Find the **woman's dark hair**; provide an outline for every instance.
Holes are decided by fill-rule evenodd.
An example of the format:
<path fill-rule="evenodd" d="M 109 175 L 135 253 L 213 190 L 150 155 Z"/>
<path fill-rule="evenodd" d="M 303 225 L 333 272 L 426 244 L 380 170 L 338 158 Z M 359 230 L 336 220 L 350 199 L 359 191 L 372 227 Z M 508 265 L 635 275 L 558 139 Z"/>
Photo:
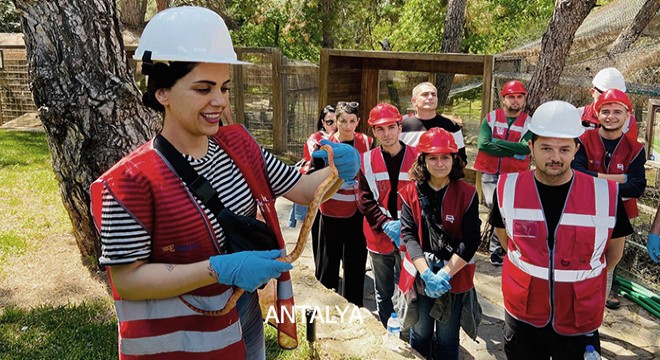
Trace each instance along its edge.
<path fill-rule="evenodd" d="M 172 62 L 168 64 L 160 63 L 143 63 L 142 68 L 142 74 L 148 75 L 147 90 L 142 97 L 143 104 L 148 107 L 160 112 L 164 112 L 165 108 L 157 99 L 155 95 L 156 91 L 160 89 L 170 89 L 178 80 L 186 75 L 199 64 L 195 62 Z"/>
<path fill-rule="evenodd" d="M 428 155 L 429 154 L 421 153 L 420 152 L 415 162 L 409 171 L 409 177 L 411 181 L 427 181 L 431 179 L 431 175 L 426 166 L 425 160 Z M 453 160 L 452 167 L 448 176 L 450 180 L 454 181 L 465 177 L 465 164 L 462 159 L 457 153 L 451 154 Z"/>
<path fill-rule="evenodd" d="M 335 107 L 331 105 L 326 105 L 322 110 L 319 116 L 319 118 L 317 124 L 317 130 L 324 130 L 323 125 L 323 120 L 328 113 L 335 113 Z"/>

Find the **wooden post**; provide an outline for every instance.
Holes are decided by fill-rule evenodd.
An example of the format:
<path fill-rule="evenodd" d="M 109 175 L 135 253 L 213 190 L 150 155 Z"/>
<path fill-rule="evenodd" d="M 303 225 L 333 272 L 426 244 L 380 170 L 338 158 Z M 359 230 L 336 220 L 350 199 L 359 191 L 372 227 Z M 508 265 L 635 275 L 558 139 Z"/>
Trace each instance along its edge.
<path fill-rule="evenodd" d="M 273 48 L 271 53 L 272 59 L 272 79 L 273 83 L 272 92 L 273 133 L 273 154 L 282 154 L 284 150 L 284 145 L 283 138 L 286 138 L 284 133 L 286 130 L 283 125 L 283 109 L 284 107 L 282 101 L 282 84 L 280 76 L 282 61 L 281 51 L 277 48 Z"/>
<path fill-rule="evenodd" d="M 370 110 L 377 104 L 379 91 L 379 70 L 371 68 L 363 68 L 362 72 L 361 81 L 360 110 L 361 108 L 361 121 L 359 125 L 359 131 L 365 134 L 370 134 L 370 128 L 367 122 Z"/>
<path fill-rule="evenodd" d="M 236 124 L 245 124 L 245 115 L 244 92 L 245 89 L 243 77 L 243 67 L 248 65 L 234 65 L 233 68 L 233 79 L 232 79 L 234 91 L 232 92 L 232 96 L 234 100 L 234 104 L 233 109 L 235 117 L 234 117 Z M 235 49 L 237 56 L 238 60 L 243 60 L 243 49 L 239 47 Z"/>
<path fill-rule="evenodd" d="M 322 48 L 320 51 L 319 83 L 319 89 L 318 94 L 318 98 L 319 96 L 317 113 L 320 113 L 324 106 L 326 106 L 328 99 L 328 94 L 329 60 L 329 56 L 328 49 Z"/>
<path fill-rule="evenodd" d="M 480 122 L 485 117 L 487 113 L 491 111 L 493 94 L 493 80 L 494 58 L 491 54 L 484 57 L 483 70 L 483 79 L 482 98 L 481 115 Z M 482 172 L 475 170 L 475 186 L 479 199 L 480 204 L 483 200 L 481 181 Z"/>

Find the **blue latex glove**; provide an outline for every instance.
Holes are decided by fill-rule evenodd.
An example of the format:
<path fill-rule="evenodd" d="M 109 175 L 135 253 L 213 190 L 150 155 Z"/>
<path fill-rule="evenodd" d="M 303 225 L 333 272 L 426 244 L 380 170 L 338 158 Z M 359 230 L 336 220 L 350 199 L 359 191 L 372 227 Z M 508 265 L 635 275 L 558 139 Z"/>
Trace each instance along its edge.
<path fill-rule="evenodd" d="M 337 169 L 339 177 L 346 181 L 354 180 L 360 167 L 360 154 L 355 148 L 347 144 L 339 143 L 334 143 L 327 139 L 323 139 L 320 143 L 322 145 L 329 145 L 333 148 L 334 156 L 334 163 Z M 327 164 L 328 158 L 327 150 L 318 150 L 312 153 L 312 158 L 323 158 Z"/>
<path fill-rule="evenodd" d="M 515 154 L 513 157 L 516 159 L 521 160 L 525 160 L 526 156 L 527 155 Z"/>
<path fill-rule="evenodd" d="M 421 276 L 425 283 L 425 291 L 426 295 L 432 298 L 439 298 L 452 288 L 449 282 L 452 277 L 442 269 L 437 274 L 433 273 L 430 269 L 427 269 Z"/>
<path fill-rule="evenodd" d="M 398 249 L 400 245 L 400 236 L 401 224 L 399 220 L 392 220 L 385 223 L 382 228 L 384 233 L 393 241 Z"/>
<path fill-rule="evenodd" d="M 281 273 L 292 269 L 292 264 L 274 260 L 282 255 L 280 250 L 270 250 L 268 251 L 244 251 L 231 254 L 227 254 L 212 256 L 209 260 L 210 264 L 218 276 L 218 282 L 223 284 L 236 286 L 250 292 L 252 292 L 273 278 L 279 277 Z"/>
<path fill-rule="evenodd" d="M 647 249 L 650 257 L 655 263 L 659 263 L 660 251 L 660 236 L 652 233 L 649 233 L 647 240 Z"/>

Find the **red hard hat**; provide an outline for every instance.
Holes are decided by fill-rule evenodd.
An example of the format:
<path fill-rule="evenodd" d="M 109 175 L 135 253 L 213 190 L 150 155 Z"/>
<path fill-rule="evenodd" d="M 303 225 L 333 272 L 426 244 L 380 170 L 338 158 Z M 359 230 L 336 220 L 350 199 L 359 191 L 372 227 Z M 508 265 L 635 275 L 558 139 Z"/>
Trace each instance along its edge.
<path fill-rule="evenodd" d="M 386 103 L 378 103 L 370 112 L 368 121 L 368 125 L 373 126 L 390 124 L 391 123 L 398 123 L 402 121 L 402 116 L 396 107 L 390 104 Z"/>
<path fill-rule="evenodd" d="M 629 112 L 632 111 L 632 105 L 630 100 L 626 93 L 620 90 L 615 88 L 611 88 L 601 94 L 596 102 L 595 107 L 596 111 L 600 111 L 601 106 L 605 104 L 618 103 L 626 107 Z"/>
<path fill-rule="evenodd" d="M 417 150 L 423 153 L 430 154 L 437 154 L 458 153 L 458 147 L 452 134 L 441 128 L 431 128 L 422 134 L 417 145 Z"/>
<path fill-rule="evenodd" d="M 501 93 L 501 97 L 505 97 L 506 95 L 513 94 L 522 94 L 526 96 L 527 92 L 524 86 L 521 81 L 515 80 L 513 80 L 508 82 L 502 87 Z"/>

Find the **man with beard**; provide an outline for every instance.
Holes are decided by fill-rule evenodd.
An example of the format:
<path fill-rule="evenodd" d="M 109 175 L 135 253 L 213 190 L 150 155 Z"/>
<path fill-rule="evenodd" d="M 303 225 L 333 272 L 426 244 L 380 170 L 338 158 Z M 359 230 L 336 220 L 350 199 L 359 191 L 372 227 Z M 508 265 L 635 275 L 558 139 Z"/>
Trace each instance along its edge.
<path fill-rule="evenodd" d="M 558 359 L 581 360 L 588 346 L 593 346 L 600 354 L 599 328 L 603 320 L 606 291 L 606 271 L 614 268 L 622 256 L 625 236 L 633 233 L 615 182 L 571 170 L 570 164 L 580 147 L 577 138 L 585 132 L 575 106 L 562 101 L 550 101 L 539 106 L 532 118 L 529 129 L 533 134 L 529 146 L 537 169 L 501 175 L 490 220 L 507 252 L 502 271 L 502 289 L 505 308 L 504 349 L 508 360 L 527 359 Z"/>
<path fill-rule="evenodd" d="M 642 144 L 628 136 L 624 136 L 623 128 L 625 123 L 630 117 L 632 106 L 629 98 L 623 91 L 613 88 L 600 95 L 594 106 L 601 125 L 596 130 L 586 131 L 580 138 L 581 146 L 571 166 L 575 169 L 596 177 L 608 179 L 617 183 L 620 196 L 624 199 L 624 205 L 629 219 L 639 216 L 636 199 L 643 194 L 646 184 L 644 164 L 646 160 L 645 150 Z M 610 293 L 613 274 L 608 273 L 608 298 L 605 305 L 611 309 L 618 309 L 621 305 L 614 292 Z"/>
<path fill-rule="evenodd" d="M 405 144 L 416 147 L 422 134 L 428 130 L 435 127 L 444 129 L 451 133 L 458 147 L 458 153 L 460 158 L 467 164 L 467 158 L 462 130 L 461 126 L 450 119 L 446 117 L 436 113 L 438 105 L 437 89 L 431 82 L 422 82 L 413 88 L 411 102 L 415 110 L 415 114 L 404 119 L 402 123 L 402 131 L 400 138 Z"/>
<path fill-rule="evenodd" d="M 530 117 L 522 110 L 525 104 L 526 90 L 523 84 L 517 80 L 513 80 L 506 83 L 501 89 L 501 107 L 491 112 L 483 119 L 478 138 L 478 152 L 474 167 L 477 171 L 482 172 L 481 179 L 481 187 L 485 203 L 488 208 L 492 210 L 492 199 L 499 176 L 506 173 L 523 171 L 529 168 L 530 159 L 528 155 L 530 151 L 527 143 L 532 134 L 527 130 Z M 489 248 L 491 264 L 498 266 L 503 264 L 504 251 L 497 237 L 494 233 L 490 240 Z"/>
<path fill-rule="evenodd" d="M 399 140 L 402 117 L 397 108 L 391 104 L 382 103 L 375 106 L 370 112 L 368 123 L 371 127 L 374 137 L 379 141 L 380 146 L 362 155 L 361 169 L 358 174 L 359 192 L 358 207 L 364 215 L 363 229 L 372 264 L 378 314 L 383 326 L 387 327 L 387 321 L 394 309 L 394 301 L 396 288 L 399 278 L 401 263 L 401 257 L 399 252 L 400 240 L 400 227 L 399 214 L 401 210 L 401 202 L 397 191 L 410 183 L 408 173 L 417 156 L 417 151 Z"/>

